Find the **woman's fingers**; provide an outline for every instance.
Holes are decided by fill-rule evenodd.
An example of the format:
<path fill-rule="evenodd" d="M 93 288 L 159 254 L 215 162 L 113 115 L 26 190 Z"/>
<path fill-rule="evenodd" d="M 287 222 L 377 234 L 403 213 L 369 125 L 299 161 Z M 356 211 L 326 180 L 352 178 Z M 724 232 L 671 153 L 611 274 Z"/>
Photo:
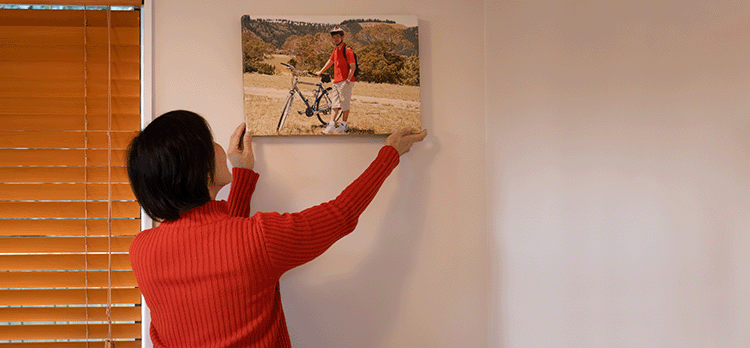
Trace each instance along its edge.
<path fill-rule="evenodd" d="M 410 151 L 410 149 L 414 143 L 422 141 L 426 136 L 427 134 L 427 130 L 425 129 L 420 132 L 421 133 L 405 135 L 402 139 L 402 142 L 404 142 L 404 150 L 402 154 L 406 153 Z"/>
<path fill-rule="evenodd" d="M 245 123 L 242 123 L 237 127 L 233 133 L 230 138 L 229 149 L 231 151 L 234 149 L 241 149 L 242 147 L 242 133 L 244 132 L 245 128 Z"/>
<path fill-rule="evenodd" d="M 227 154 L 230 161 L 234 167 L 253 169 L 254 165 L 254 156 L 251 142 L 252 138 L 251 134 L 246 128 L 245 124 L 243 123 L 236 129 L 230 138 L 230 148 Z"/>
<path fill-rule="evenodd" d="M 419 133 L 410 135 L 411 131 L 408 127 L 397 131 L 390 135 L 386 140 L 386 145 L 390 145 L 397 149 L 400 155 L 402 155 L 408 152 L 413 144 L 416 142 L 422 141 L 427 135 L 427 129 L 423 130 Z"/>
<path fill-rule="evenodd" d="M 240 146 L 241 150 L 243 148 L 243 144 L 247 144 L 247 150 L 248 148 L 251 152 L 252 150 L 252 142 L 251 144 L 252 139 L 252 135 L 250 131 L 245 128 L 243 128 L 243 132 L 242 137 L 240 141 Z"/>

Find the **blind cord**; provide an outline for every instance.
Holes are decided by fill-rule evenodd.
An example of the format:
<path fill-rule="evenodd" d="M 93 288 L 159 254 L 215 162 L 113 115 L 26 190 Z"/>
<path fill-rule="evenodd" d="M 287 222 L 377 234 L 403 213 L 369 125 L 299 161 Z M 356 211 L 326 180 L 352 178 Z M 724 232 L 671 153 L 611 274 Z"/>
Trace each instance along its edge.
<path fill-rule="evenodd" d="M 107 299 L 107 307 L 106 311 L 108 323 L 108 336 L 105 342 L 105 348 L 113 348 L 114 346 L 112 331 L 112 318 L 111 314 L 112 308 L 112 252 L 111 248 L 112 240 L 112 152 L 112 96 L 111 90 L 112 84 L 111 69 L 112 65 L 111 52 L 111 33 L 112 29 L 111 18 L 111 6 L 107 6 L 107 36 L 108 58 L 108 80 L 107 91 L 108 113 L 108 129 L 107 133 L 108 143 L 108 213 L 107 221 L 108 231 L 108 276 Z"/>

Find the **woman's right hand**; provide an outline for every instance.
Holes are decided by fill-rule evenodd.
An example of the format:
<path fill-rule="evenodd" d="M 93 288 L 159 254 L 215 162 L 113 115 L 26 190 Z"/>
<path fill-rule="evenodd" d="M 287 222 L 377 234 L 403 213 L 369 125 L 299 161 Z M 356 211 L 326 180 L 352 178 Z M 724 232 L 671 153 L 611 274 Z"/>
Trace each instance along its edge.
<path fill-rule="evenodd" d="M 422 141 L 427 135 L 427 130 L 425 129 L 418 133 L 414 134 L 410 134 L 411 130 L 409 128 L 405 128 L 391 134 L 386 140 L 385 145 L 389 145 L 394 147 L 399 153 L 400 156 L 408 152 L 413 144 L 416 142 Z"/>
<path fill-rule="evenodd" d="M 254 168 L 254 156 L 251 143 L 252 137 L 250 133 L 246 128 L 246 124 L 242 123 L 233 133 L 231 137 L 227 153 L 228 158 L 233 167 L 252 169 Z"/>

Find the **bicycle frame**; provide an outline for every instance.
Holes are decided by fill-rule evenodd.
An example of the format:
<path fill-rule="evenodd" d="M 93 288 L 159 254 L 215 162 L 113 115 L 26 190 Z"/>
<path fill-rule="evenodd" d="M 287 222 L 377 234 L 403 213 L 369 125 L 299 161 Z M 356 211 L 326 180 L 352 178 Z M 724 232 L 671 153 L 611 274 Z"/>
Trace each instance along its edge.
<path fill-rule="evenodd" d="M 304 103 L 306 107 L 305 113 L 309 117 L 316 113 L 326 113 L 330 112 L 330 104 L 327 110 L 320 110 L 313 107 L 322 98 L 324 94 L 328 94 L 327 89 L 323 88 L 322 83 L 312 83 L 303 81 L 299 81 L 299 76 L 293 76 L 293 86 L 290 90 L 290 94 L 293 94 L 296 90 L 296 92 Z M 308 100 L 302 93 L 297 86 L 299 84 L 316 86 L 317 87 L 314 91 L 315 98 L 312 103 L 312 104 L 308 102 Z"/>
<path fill-rule="evenodd" d="M 277 128 L 277 132 L 281 129 L 292 106 L 295 94 L 299 95 L 305 105 L 304 114 L 308 117 L 316 115 L 318 119 L 323 125 L 327 125 L 327 120 L 320 116 L 321 114 L 326 115 L 330 114 L 331 110 L 331 102 L 328 91 L 331 90 L 331 87 L 323 88 L 323 81 L 316 83 L 304 82 L 299 79 L 300 75 L 306 75 L 317 76 L 307 71 L 299 71 L 290 64 L 282 63 L 282 65 L 287 66 L 292 72 L 292 86 L 282 108 L 282 113 Z M 316 86 L 316 89 L 313 90 L 314 96 L 311 101 L 303 95 L 297 84 Z M 298 111 L 299 114 L 303 114 L 303 111 Z M 339 113 L 338 118 L 342 117 Z"/>

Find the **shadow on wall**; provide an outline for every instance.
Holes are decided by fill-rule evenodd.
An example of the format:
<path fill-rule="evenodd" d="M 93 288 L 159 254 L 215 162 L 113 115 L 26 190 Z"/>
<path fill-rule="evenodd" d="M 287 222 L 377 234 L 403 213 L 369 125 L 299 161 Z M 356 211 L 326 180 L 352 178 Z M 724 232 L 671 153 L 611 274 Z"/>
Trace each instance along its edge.
<path fill-rule="evenodd" d="M 429 189 L 420 183 L 431 181 L 426 178 L 429 172 L 428 165 L 439 150 L 434 140 L 428 144 L 416 144 L 423 147 L 415 150 L 420 158 L 420 166 L 411 166 L 408 160 L 402 161 L 395 171 L 400 171 L 398 186 L 384 215 L 382 226 L 377 230 L 376 245 L 372 246 L 372 251 L 362 259 L 356 273 L 322 280 L 316 284 L 290 278 L 297 270 L 290 271 L 282 279 L 282 294 L 292 343 L 296 346 L 313 347 L 383 347 L 387 345 L 403 305 L 405 287 L 416 266 L 418 250 L 424 229 Z M 331 313 L 335 307 L 335 315 L 319 313 L 318 308 L 326 309 L 324 313 Z M 286 299 L 301 299 L 297 304 Z"/>

